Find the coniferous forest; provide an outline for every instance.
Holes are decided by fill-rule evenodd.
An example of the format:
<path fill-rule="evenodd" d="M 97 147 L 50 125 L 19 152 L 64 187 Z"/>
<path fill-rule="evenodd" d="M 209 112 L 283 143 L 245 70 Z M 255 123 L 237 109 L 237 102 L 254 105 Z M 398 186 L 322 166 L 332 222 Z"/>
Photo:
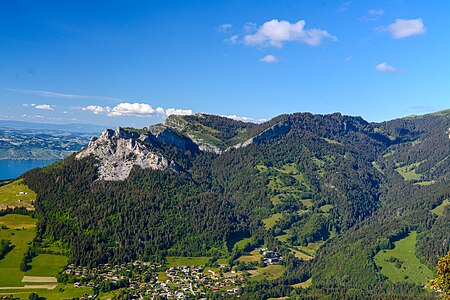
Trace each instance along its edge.
<path fill-rule="evenodd" d="M 305 113 L 282 115 L 262 124 L 246 123 L 212 115 L 172 116 L 165 122 L 177 135 L 191 138 L 195 136 L 221 149 L 220 153 L 201 151 L 193 142 L 185 147 L 155 140 L 143 142 L 149 149 L 165 157 L 177 167 L 160 170 L 143 169 L 135 165 L 126 180 L 114 181 L 103 180 L 98 176 L 99 161 L 94 155 L 80 159 L 73 155 L 48 167 L 32 170 L 23 175 L 27 185 L 38 194 L 36 205 L 39 239 L 60 240 L 68 247 L 71 261 L 77 265 L 94 266 L 101 263 L 117 263 L 137 260 L 162 261 L 168 256 L 190 256 L 227 257 L 232 263 L 247 250 L 234 247 L 234 242 L 251 237 L 249 247 L 265 245 L 283 254 L 286 271 L 279 279 L 248 284 L 242 291 L 241 299 L 262 299 L 285 296 L 314 299 L 328 296 L 332 299 L 421 299 L 434 298 L 435 294 L 421 286 L 407 281 L 394 283 L 385 276 L 374 258 L 378 253 L 394 248 L 395 243 L 413 233 L 417 233 L 416 255 L 422 264 L 433 270 L 439 256 L 445 255 L 450 250 L 450 206 L 442 206 L 445 200 L 450 198 L 450 112 L 446 111 L 440 113 L 394 120 L 381 123 L 370 123 L 359 117 L 344 116 L 340 114 L 316 115 Z M 322 244 L 311 259 L 302 259 L 292 251 L 318 242 Z M 298 289 L 291 287 L 310 278 L 314 284 L 309 289 Z M 128 127 L 127 132 L 137 131 Z"/>

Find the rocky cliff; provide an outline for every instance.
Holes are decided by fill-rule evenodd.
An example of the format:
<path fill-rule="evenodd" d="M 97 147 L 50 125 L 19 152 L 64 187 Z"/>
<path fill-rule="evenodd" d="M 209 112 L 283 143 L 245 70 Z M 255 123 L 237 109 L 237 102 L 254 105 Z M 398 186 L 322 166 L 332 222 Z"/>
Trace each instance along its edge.
<path fill-rule="evenodd" d="M 77 154 L 76 158 L 81 159 L 92 155 L 98 160 L 98 164 L 99 179 L 106 180 L 125 180 L 129 175 L 131 170 L 134 166 L 138 166 L 144 169 L 150 169 L 159 170 L 169 168 L 169 161 L 159 153 L 151 149 L 142 142 L 149 138 L 147 135 L 119 128 L 114 131 L 109 129 L 105 130 L 100 137 L 92 140 L 87 147 Z"/>

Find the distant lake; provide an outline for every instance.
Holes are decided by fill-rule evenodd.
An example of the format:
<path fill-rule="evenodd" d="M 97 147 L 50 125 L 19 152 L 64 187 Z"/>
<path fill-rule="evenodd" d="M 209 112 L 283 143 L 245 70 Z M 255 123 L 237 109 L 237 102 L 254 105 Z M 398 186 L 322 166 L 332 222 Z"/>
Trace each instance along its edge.
<path fill-rule="evenodd" d="M 58 160 L 0 160 L 0 180 L 15 178 L 19 176 L 29 170 L 34 168 L 46 166 L 52 164 Z"/>

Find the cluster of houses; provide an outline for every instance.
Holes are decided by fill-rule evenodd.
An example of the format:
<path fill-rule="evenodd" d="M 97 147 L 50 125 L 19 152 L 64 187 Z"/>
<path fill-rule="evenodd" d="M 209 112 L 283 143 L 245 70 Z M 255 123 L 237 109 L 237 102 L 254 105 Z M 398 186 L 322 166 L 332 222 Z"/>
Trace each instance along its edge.
<path fill-rule="evenodd" d="M 234 272 L 226 273 L 220 272 L 220 273 L 210 270 L 205 271 L 202 266 L 182 266 L 178 267 L 173 267 L 166 270 L 166 275 L 169 279 L 164 284 L 170 285 L 181 286 L 181 288 L 184 292 L 192 294 L 194 296 L 204 296 L 211 292 L 216 293 L 225 293 L 231 295 L 235 294 L 239 291 L 241 286 L 245 283 L 246 279 L 242 274 L 238 274 Z M 221 269 L 226 269 L 227 265 L 220 265 Z"/>
<path fill-rule="evenodd" d="M 235 272 L 229 272 L 223 273 L 229 268 L 221 264 L 220 273 L 210 270 L 206 270 L 201 266 L 182 266 L 169 268 L 164 272 L 161 265 L 138 261 L 135 262 L 117 265 L 103 264 L 91 269 L 86 267 L 76 266 L 72 264 L 67 266 L 64 273 L 74 285 L 77 288 L 100 288 L 106 286 L 112 287 L 111 289 L 119 289 L 124 290 L 135 299 L 153 299 L 160 298 L 175 299 L 198 298 L 207 297 L 208 294 L 215 293 L 233 295 L 239 292 L 240 289 L 246 280 L 244 276 Z"/>
<path fill-rule="evenodd" d="M 73 264 L 68 265 L 64 272 L 69 277 L 69 281 L 74 281 L 74 287 L 87 287 L 92 288 L 103 282 L 110 282 L 115 283 L 121 281 L 126 281 L 130 284 L 128 286 L 134 287 L 141 282 L 148 283 L 157 278 L 157 271 L 161 270 L 161 265 L 146 263 L 148 262 L 135 261 L 137 262 L 117 265 L 105 264 L 101 264 L 94 268 L 90 269 L 86 267 L 76 266 Z"/>
<path fill-rule="evenodd" d="M 280 263 L 283 259 L 283 257 L 281 256 L 275 251 L 268 250 L 267 248 L 259 248 L 259 251 L 263 256 L 262 260 L 265 265 L 269 265 L 276 264 Z"/>

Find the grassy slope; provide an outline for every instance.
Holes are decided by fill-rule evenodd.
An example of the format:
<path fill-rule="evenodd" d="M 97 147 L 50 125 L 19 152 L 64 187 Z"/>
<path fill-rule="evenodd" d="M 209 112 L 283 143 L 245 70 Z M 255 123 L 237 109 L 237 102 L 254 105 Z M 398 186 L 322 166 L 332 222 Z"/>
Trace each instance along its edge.
<path fill-rule="evenodd" d="M 31 264 L 32 269 L 26 272 L 20 272 L 20 265 L 24 253 L 28 247 L 28 243 L 32 241 L 35 235 L 36 220 L 28 216 L 10 214 L 0 218 L 0 224 L 9 227 L 9 229 L 0 229 L 0 239 L 10 240 L 15 247 L 0 262 L 0 287 L 18 287 L 26 285 L 22 281 L 23 276 L 56 276 L 61 269 L 67 262 L 67 257 L 58 255 L 41 254 L 34 258 Z M 74 288 L 72 284 L 64 285 L 59 284 L 54 290 L 31 289 L 23 290 L 12 289 L 0 290 L 0 296 L 13 294 L 17 299 L 29 299 L 30 292 L 34 292 L 49 300 L 70 299 L 74 297 L 81 297 L 84 293 L 92 294 L 92 290 L 83 288 Z M 39 283 L 26 283 L 29 285 L 39 285 Z"/>
<path fill-rule="evenodd" d="M 389 278 L 389 280 L 395 283 L 404 281 L 419 284 L 425 284 L 434 274 L 425 265 L 421 264 L 415 253 L 415 248 L 417 232 L 411 232 L 407 237 L 396 242 L 394 249 L 383 251 L 381 251 L 375 255 L 374 259 L 377 265 L 382 268 L 381 273 Z M 402 261 L 400 269 L 396 267 L 396 263 L 387 261 L 387 260 L 392 257 Z"/>
<path fill-rule="evenodd" d="M 31 270 L 27 271 L 24 275 L 31 276 L 51 276 L 56 277 L 63 267 L 67 265 L 67 257 L 62 255 L 43 254 L 39 254 L 38 256 L 33 258 L 31 265 L 32 266 Z"/>
<path fill-rule="evenodd" d="M 256 249 L 252 251 L 251 250 L 250 255 L 244 255 L 238 258 L 238 261 L 245 262 L 259 262 L 263 257 L 259 252 L 259 251 L 260 250 Z"/>
<path fill-rule="evenodd" d="M 252 240 L 252 238 L 250 237 L 246 238 L 244 238 L 238 241 L 233 245 L 233 249 L 239 250 L 237 249 L 243 250 Z"/>
<path fill-rule="evenodd" d="M 0 187 L 0 209 L 2 206 L 17 207 L 25 207 L 32 208 L 31 201 L 36 200 L 36 193 L 30 189 L 23 183 L 23 178 L 18 180 L 7 184 Z M 20 191 L 27 194 L 19 195 Z M 17 200 L 21 200 L 20 202 Z"/>
<path fill-rule="evenodd" d="M 275 226 L 276 222 L 282 218 L 282 214 L 280 213 L 276 213 L 271 216 L 267 218 L 263 219 L 264 224 L 265 228 L 266 229 L 270 229 Z"/>
<path fill-rule="evenodd" d="M 418 162 L 413 164 L 412 164 L 397 168 L 396 170 L 404 179 L 405 180 L 419 180 L 421 179 L 421 175 L 416 173 L 415 170 L 415 168 L 422 162 Z"/>
<path fill-rule="evenodd" d="M 167 265 L 168 267 L 189 266 L 204 265 L 208 262 L 210 258 L 208 257 L 167 257 Z"/>
<path fill-rule="evenodd" d="M 439 216 L 444 216 L 444 208 L 449 205 L 450 205 L 450 201 L 447 199 L 445 199 L 441 204 L 433 209 L 432 212 Z"/>
<path fill-rule="evenodd" d="M 28 243 L 32 241 L 35 235 L 36 220 L 35 220 L 28 216 L 16 215 L 7 215 L 0 218 L 0 224 L 9 227 L 9 229 L 0 229 L 0 239 L 10 240 L 15 247 L 0 261 L 0 286 L 24 286 L 21 282 L 24 274 L 19 268 L 24 254 L 28 247 Z"/>
<path fill-rule="evenodd" d="M 258 281 L 266 279 L 269 280 L 273 280 L 281 277 L 285 271 L 286 270 L 284 266 L 280 265 L 269 265 L 263 268 L 259 267 L 258 267 L 254 270 L 252 270 L 248 271 L 252 274 L 251 279 L 253 281 Z"/>
<path fill-rule="evenodd" d="M 73 285 L 70 284 L 66 285 L 60 285 L 53 290 L 37 290 L 31 291 L 27 290 L 23 290 L 19 292 L 16 290 L 0 290 L 0 296 L 5 295 L 9 295 L 13 294 L 15 298 L 13 299 L 28 299 L 31 292 L 37 293 L 40 297 L 44 297 L 48 300 L 58 300 L 78 298 L 82 297 L 85 294 L 91 295 L 93 294 L 91 289 L 83 288 L 74 288 Z"/>

